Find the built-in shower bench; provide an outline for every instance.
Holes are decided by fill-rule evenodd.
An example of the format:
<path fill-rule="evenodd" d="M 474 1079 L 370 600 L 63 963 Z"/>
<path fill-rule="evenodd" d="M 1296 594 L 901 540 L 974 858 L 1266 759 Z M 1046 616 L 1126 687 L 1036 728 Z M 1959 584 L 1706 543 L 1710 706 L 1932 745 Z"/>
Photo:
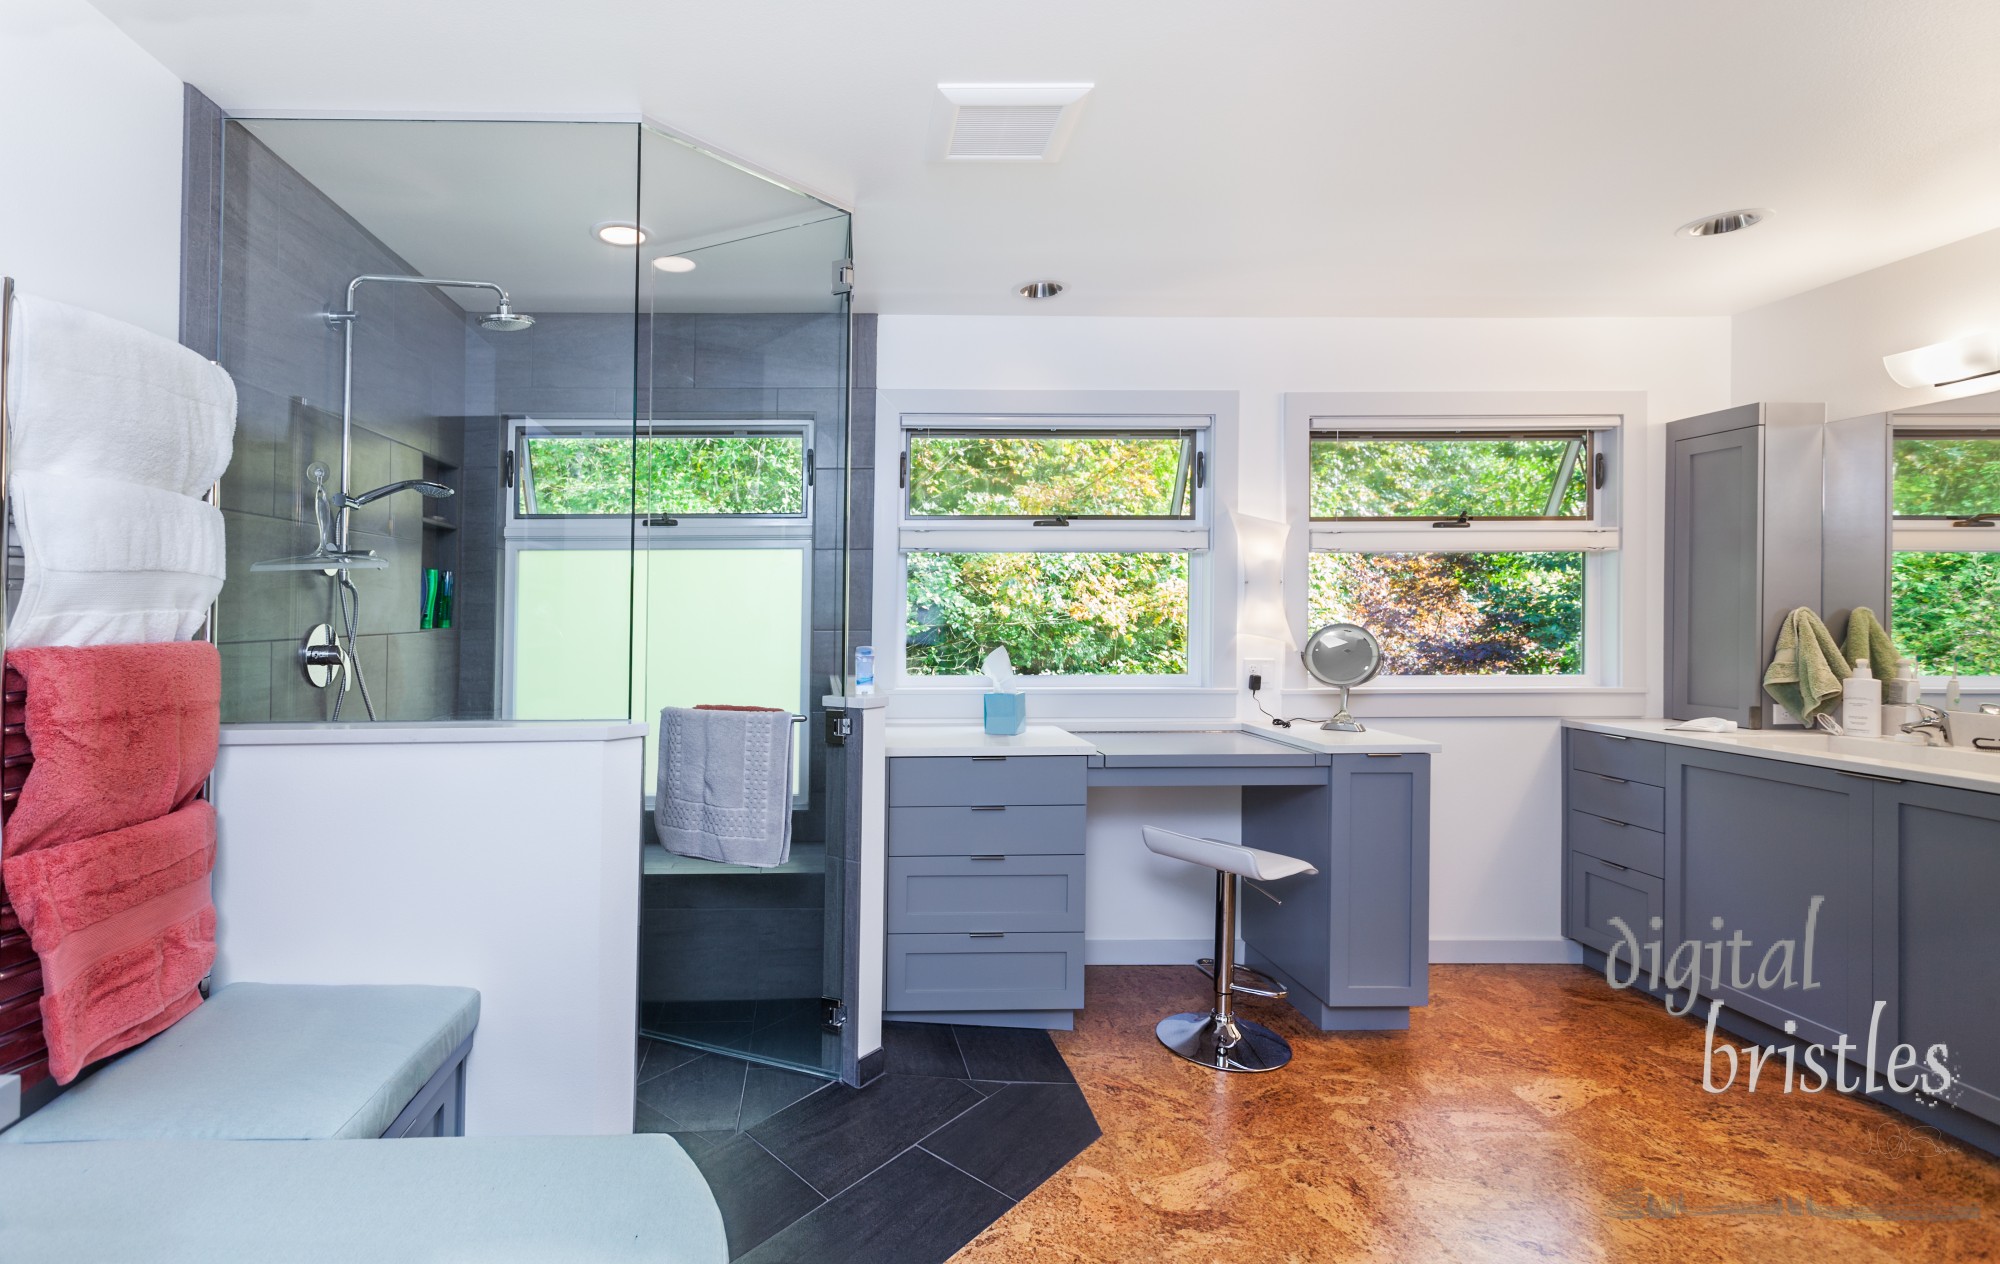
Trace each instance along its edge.
<path fill-rule="evenodd" d="M 469 988 L 401 985 L 329 986 L 240 983 L 223 988 L 174 1026 L 83 1076 L 39 1111 L 0 1133 L 0 1144 L 186 1139 L 305 1140 L 463 1135 L 464 1066 L 479 1018 L 480 994 Z"/>

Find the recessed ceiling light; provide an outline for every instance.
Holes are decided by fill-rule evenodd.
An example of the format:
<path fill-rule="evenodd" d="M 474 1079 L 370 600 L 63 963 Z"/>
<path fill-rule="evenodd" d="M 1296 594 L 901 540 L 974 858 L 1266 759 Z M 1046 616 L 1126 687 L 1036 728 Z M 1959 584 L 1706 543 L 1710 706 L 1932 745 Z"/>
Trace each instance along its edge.
<path fill-rule="evenodd" d="M 592 231 L 596 238 L 605 244 L 618 247 L 634 247 L 644 242 L 648 236 L 640 225 L 627 221 L 603 221 L 592 226 Z"/>
<path fill-rule="evenodd" d="M 697 262 L 684 256 L 670 255 L 655 258 L 652 263 L 653 268 L 659 271 L 669 273 L 685 273 L 696 270 Z"/>
<path fill-rule="evenodd" d="M 1029 283 L 1019 287 L 1018 292 L 1022 297 L 1030 299 L 1047 299 L 1055 297 L 1064 292 L 1066 287 L 1060 282 L 1052 280 L 1043 280 Z"/>
<path fill-rule="evenodd" d="M 1742 208 L 1700 218 L 1683 225 L 1676 231 L 1678 235 L 1690 237 L 1710 237 L 1736 232 L 1753 227 L 1770 218 L 1773 212 L 1765 208 Z"/>

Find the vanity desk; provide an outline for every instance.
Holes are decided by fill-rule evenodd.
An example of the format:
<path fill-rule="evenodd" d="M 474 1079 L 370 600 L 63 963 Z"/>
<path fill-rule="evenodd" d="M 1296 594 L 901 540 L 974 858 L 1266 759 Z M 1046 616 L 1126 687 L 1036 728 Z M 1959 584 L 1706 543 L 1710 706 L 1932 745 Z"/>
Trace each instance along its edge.
<path fill-rule="evenodd" d="M 1429 757 L 1438 746 L 1384 732 L 1344 733 L 1238 725 L 1220 728 L 1101 731 L 1032 726 L 1016 737 L 994 737 L 973 726 L 890 725 L 887 734 L 887 895 L 884 1017 L 893 1020 L 1068 1028 L 1084 1003 L 1086 816 L 1090 793 L 1098 787 L 1240 787 L 1243 844 L 1305 859 L 1319 871 L 1270 888 L 1249 882 L 1240 913 L 1245 962 L 1286 985 L 1291 1003 L 1321 1030 L 1405 1029 L 1410 1007 L 1428 1003 Z"/>

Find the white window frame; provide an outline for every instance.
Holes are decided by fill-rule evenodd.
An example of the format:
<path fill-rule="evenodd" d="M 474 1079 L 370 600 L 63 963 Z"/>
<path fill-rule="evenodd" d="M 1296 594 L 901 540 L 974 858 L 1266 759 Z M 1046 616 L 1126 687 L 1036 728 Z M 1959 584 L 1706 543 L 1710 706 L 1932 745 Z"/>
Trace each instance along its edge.
<path fill-rule="evenodd" d="M 1231 519 L 1234 511 L 1236 394 L 1232 392 L 1008 391 L 882 391 L 877 402 L 875 513 L 874 632 L 878 678 L 890 686 L 897 718 L 961 719 L 978 714 L 979 677 L 910 675 L 903 635 L 907 616 L 906 554 L 913 552 L 1186 552 L 1189 557 L 1188 671 L 1172 675 L 1074 675 L 1029 677 L 1031 718 L 1114 719 L 1159 716 L 1225 718 L 1234 714 L 1234 690 L 1222 684 L 1233 673 L 1222 657 L 1229 652 L 1238 584 Z M 1009 429 L 1036 430 L 1195 432 L 1195 452 L 1206 470 L 1190 519 L 1079 520 L 1063 528 L 1034 527 L 1029 519 L 944 519 L 908 517 L 902 465 L 910 432 L 954 429 L 981 432 Z"/>
<path fill-rule="evenodd" d="M 1395 697 L 1395 713 L 1468 715 L 1633 714 L 1650 708 L 1652 685 L 1645 678 L 1645 619 L 1654 568 L 1631 547 L 1627 507 L 1644 501 L 1645 446 L 1631 439 L 1644 428 L 1645 398 L 1641 393 L 1288 393 L 1285 402 L 1290 537 L 1285 582 L 1288 644 L 1302 644 L 1306 636 L 1309 558 L 1312 553 L 1574 551 L 1585 554 L 1584 671 L 1577 675 L 1383 675 L 1366 687 L 1367 693 Z M 1447 530 L 1431 527 L 1431 519 L 1388 521 L 1314 521 L 1311 515 L 1310 445 L 1315 432 L 1513 433 L 1591 430 L 1594 451 L 1606 459 L 1606 485 L 1594 490 L 1590 520 L 1490 520 Z M 1308 679 L 1294 654 L 1281 676 L 1287 688 L 1331 700 L 1335 693 Z"/>
<path fill-rule="evenodd" d="M 1945 517 L 1903 518 L 1894 514 L 1895 478 L 1894 442 L 1899 435 L 1914 432 L 1962 431 L 1987 434 L 2000 439 L 2000 414 L 1931 414 L 1917 412 L 1889 415 L 1886 500 L 1890 519 L 1889 575 L 1884 580 L 1884 594 L 1892 593 L 1894 556 L 1899 552 L 2000 552 L 2000 527 L 1978 529 L 1954 528 Z M 2000 675 L 1960 676 L 1961 690 L 1970 693 L 2000 693 Z M 1925 691 L 1943 691 L 1949 677 L 1924 677 Z M 1893 614 L 1893 596 L 1885 596 L 1886 614 Z"/>
<path fill-rule="evenodd" d="M 672 417 L 638 422 L 639 433 L 778 433 L 802 436 L 807 470 L 803 513 L 776 515 L 681 515 L 673 526 L 650 524 L 647 515 L 531 515 L 520 512 L 519 484 L 526 466 L 524 438 L 533 430 L 557 434 L 593 434 L 624 439 L 632 437 L 635 425 L 630 420 L 509 416 L 501 428 L 503 456 L 513 455 L 516 486 L 505 487 L 504 552 L 500 602 L 502 614 L 501 714 L 512 714 L 516 658 L 516 602 L 520 557 L 523 552 L 558 550 L 624 550 L 635 554 L 663 549 L 774 548 L 801 552 L 800 700 L 810 707 L 812 678 L 809 649 L 812 634 L 813 514 L 818 473 L 812 467 L 815 440 L 813 420 L 769 415 L 754 418 Z M 633 643 L 629 653 L 629 671 L 641 672 L 645 665 L 641 647 Z M 804 808 L 809 793 L 804 778 L 793 805 Z"/>

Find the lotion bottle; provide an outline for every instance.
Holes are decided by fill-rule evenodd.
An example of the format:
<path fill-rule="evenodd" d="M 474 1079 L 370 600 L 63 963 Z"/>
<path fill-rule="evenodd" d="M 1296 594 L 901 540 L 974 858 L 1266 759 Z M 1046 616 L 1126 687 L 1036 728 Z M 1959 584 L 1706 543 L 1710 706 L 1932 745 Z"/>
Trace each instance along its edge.
<path fill-rule="evenodd" d="M 1842 726 L 1848 735 L 1860 737 L 1881 737 L 1881 682 L 1874 677 L 1867 658 L 1855 660 L 1852 674 L 1843 682 Z"/>

